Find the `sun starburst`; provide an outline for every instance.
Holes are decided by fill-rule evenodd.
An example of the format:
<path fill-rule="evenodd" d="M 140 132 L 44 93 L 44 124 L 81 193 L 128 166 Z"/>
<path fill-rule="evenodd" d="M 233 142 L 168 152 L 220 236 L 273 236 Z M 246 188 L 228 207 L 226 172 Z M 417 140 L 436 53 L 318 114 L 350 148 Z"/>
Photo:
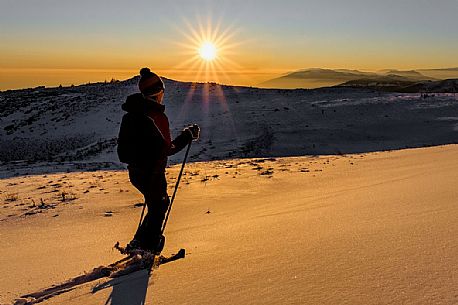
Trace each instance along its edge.
<path fill-rule="evenodd" d="M 185 27 L 180 28 L 179 30 L 184 38 L 182 42 L 176 42 L 182 50 L 187 59 L 177 65 L 174 69 L 187 71 L 189 73 L 194 73 L 193 77 L 194 81 L 207 82 L 214 82 L 218 83 L 231 81 L 228 71 L 234 72 L 240 70 L 240 66 L 231 59 L 231 55 L 235 53 L 235 48 L 241 43 L 236 41 L 235 36 L 237 32 L 233 27 L 229 26 L 223 29 L 222 20 L 220 20 L 214 24 L 210 17 L 205 24 L 200 18 L 196 18 L 196 26 L 187 20 L 184 20 Z"/>

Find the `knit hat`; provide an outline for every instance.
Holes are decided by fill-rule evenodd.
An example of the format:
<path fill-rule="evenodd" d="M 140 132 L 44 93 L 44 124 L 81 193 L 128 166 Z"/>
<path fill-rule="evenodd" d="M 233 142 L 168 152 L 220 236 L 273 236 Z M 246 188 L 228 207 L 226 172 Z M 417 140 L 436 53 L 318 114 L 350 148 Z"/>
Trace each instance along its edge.
<path fill-rule="evenodd" d="M 161 78 L 156 74 L 152 72 L 151 72 L 149 68 L 141 68 L 140 73 L 141 77 L 138 84 L 140 90 L 143 95 L 153 95 L 159 93 L 160 91 L 165 89 L 165 86 Z"/>

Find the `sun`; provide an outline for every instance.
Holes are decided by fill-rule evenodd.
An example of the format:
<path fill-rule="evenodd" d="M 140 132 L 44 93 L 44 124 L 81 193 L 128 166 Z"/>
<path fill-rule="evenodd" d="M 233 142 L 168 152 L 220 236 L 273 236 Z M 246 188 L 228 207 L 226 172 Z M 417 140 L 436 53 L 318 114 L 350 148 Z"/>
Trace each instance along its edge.
<path fill-rule="evenodd" d="M 217 55 L 217 49 L 214 43 L 207 41 L 203 43 L 198 50 L 198 52 L 201 58 L 207 61 L 211 61 L 215 59 Z"/>
<path fill-rule="evenodd" d="M 241 67 L 233 58 L 237 58 L 237 48 L 242 42 L 236 35 L 240 30 L 231 26 L 223 27 L 223 20 L 221 19 L 214 24 L 212 17 L 207 17 L 206 24 L 198 15 L 193 23 L 185 19 L 183 26 L 176 26 L 177 31 L 182 34 L 183 39 L 172 41 L 180 51 L 183 61 L 178 62 L 172 69 L 176 71 L 182 71 L 184 77 L 194 82 L 215 83 L 230 82 L 233 75 L 237 74 Z"/>

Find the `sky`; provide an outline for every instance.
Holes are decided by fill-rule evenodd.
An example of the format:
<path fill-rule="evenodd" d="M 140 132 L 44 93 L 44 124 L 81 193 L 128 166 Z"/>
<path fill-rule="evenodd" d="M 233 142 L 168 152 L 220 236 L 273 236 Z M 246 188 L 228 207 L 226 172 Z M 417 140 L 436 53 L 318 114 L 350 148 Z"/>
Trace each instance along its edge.
<path fill-rule="evenodd" d="M 341 68 L 371 71 L 382 69 L 409 69 L 458 67 L 458 0 L 364 0 L 301 0 L 250 0 L 212 1 L 182 0 L 166 1 L 144 0 L 135 1 L 59 0 L 0 0 L 0 90 L 43 85 L 50 86 L 76 84 L 114 79 L 126 79 L 136 75 L 141 67 L 147 67 L 165 77 L 188 81 L 214 81 L 227 84 L 254 85 L 294 70 L 309 68 Z M 198 57 L 198 47 L 206 40 L 216 41 L 217 59 L 210 63 Z"/>

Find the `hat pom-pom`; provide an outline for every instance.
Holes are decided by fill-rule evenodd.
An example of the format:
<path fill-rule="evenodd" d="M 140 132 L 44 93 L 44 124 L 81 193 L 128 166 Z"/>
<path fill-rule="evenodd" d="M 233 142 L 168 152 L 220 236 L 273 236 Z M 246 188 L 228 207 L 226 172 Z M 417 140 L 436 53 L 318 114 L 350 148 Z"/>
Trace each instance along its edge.
<path fill-rule="evenodd" d="M 147 76 L 148 74 L 152 74 L 151 73 L 150 69 L 145 67 L 146 68 L 142 68 L 140 71 L 140 75 L 143 77 Z"/>

